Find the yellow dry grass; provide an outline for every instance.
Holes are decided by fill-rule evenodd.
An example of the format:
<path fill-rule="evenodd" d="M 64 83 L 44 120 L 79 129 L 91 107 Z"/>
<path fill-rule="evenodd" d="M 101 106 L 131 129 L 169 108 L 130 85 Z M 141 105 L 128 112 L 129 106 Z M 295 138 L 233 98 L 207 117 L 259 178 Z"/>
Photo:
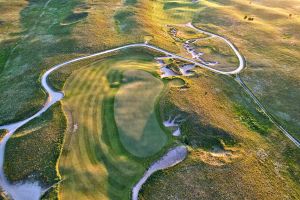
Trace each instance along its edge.
<path fill-rule="evenodd" d="M 13 36 L 13 33 L 16 33 L 20 31 L 20 12 L 27 4 L 28 3 L 24 0 L 14 0 L 8 1 L 4 0 L 0 0 L 0 14 L 1 12 L 0 19 L 0 42 L 6 40 L 12 39 L 17 37 L 18 36 Z"/>
<path fill-rule="evenodd" d="M 287 170 L 289 165 L 284 154 L 287 149 L 293 149 L 292 151 L 298 152 L 295 146 L 276 130 L 271 130 L 270 136 L 265 137 L 255 132 L 249 131 L 244 125 L 240 123 L 239 118 L 234 114 L 234 110 L 229 100 L 222 91 L 224 87 L 222 81 L 218 80 L 218 76 L 204 74 L 199 77 L 188 81 L 190 88 L 187 90 L 172 89 L 167 96 L 177 108 L 184 112 L 189 113 L 189 119 L 192 118 L 194 123 L 211 124 L 224 130 L 236 138 L 239 143 L 233 147 L 225 147 L 224 151 L 210 151 L 195 147 L 190 149 L 190 153 L 187 160 L 177 167 L 156 175 L 144 189 L 141 198 L 148 199 L 157 199 L 164 198 L 165 193 L 173 197 L 189 199 L 274 199 L 299 198 L 300 185 L 288 174 Z"/>

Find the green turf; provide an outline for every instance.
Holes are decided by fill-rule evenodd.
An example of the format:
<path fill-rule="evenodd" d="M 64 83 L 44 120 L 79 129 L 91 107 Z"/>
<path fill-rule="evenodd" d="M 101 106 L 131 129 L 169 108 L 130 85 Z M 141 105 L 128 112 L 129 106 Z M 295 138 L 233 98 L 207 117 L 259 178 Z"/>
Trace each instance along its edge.
<path fill-rule="evenodd" d="M 65 112 L 68 117 L 68 131 L 63 154 L 60 163 L 60 168 L 62 175 L 67 180 L 62 183 L 60 196 L 64 199 L 71 199 L 76 197 L 76 199 L 98 198 L 105 199 L 130 199 L 131 188 L 138 180 L 152 161 L 158 158 L 171 143 L 172 141 L 168 139 L 164 148 L 155 149 L 155 152 L 161 151 L 145 159 L 140 159 L 133 155 L 127 150 L 131 144 L 125 144 L 120 141 L 120 132 L 115 121 L 114 102 L 116 93 L 122 88 L 123 72 L 130 69 L 137 69 L 147 71 L 151 73 L 155 72 L 155 64 L 149 54 L 139 53 L 134 54 L 122 53 L 118 56 L 95 62 L 88 66 L 83 67 L 76 70 L 69 76 L 64 87 L 65 97 L 63 100 L 63 107 Z M 155 129 L 159 128 L 157 121 L 153 121 Z M 148 141 L 154 141 L 150 136 Z M 135 77 L 132 79 L 139 79 Z M 151 77 L 148 73 L 144 72 Z M 164 132 L 158 132 L 164 134 Z"/>
<path fill-rule="evenodd" d="M 135 156 L 142 157 L 150 156 L 160 151 L 163 146 L 165 145 L 167 138 L 165 134 L 161 129 L 157 121 L 154 107 L 156 100 L 163 88 L 163 84 L 160 80 L 145 72 L 136 70 L 124 71 L 122 84 L 115 97 L 115 101 L 114 108 L 115 118 L 119 132 L 121 142 L 126 149 Z"/>

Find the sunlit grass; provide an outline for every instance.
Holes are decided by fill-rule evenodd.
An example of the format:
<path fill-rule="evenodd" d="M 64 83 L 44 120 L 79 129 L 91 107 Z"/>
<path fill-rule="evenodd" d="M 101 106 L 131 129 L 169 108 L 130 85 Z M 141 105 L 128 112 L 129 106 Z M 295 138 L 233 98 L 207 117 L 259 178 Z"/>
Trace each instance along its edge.
<path fill-rule="evenodd" d="M 140 141 L 137 139 L 136 144 L 132 144 L 131 137 L 128 133 L 128 122 L 125 127 L 121 124 L 118 108 L 125 109 L 129 109 L 128 113 L 136 111 L 140 112 L 154 112 L 153 104 L 150 111 L 146 109 L 141 111 L 137 105 L 132 104 L 130 108 L 119 105 L 114 108 L 114 96 L 118 90 L 127 96 L 127 91 L 130 98 L 133 91 L 123 90 L 123 78 L 128 78 L 132 81 L 140 79 L 139 73 L 135 74 L 131 77 L 122 75 L 123 71 L 136 69 L 148 71 L 152 73 L 156 72 L 155 63 L 151 61 L 152 57 L 141 54 L 131 55 L 126 54 L 120 57 L 116 56 L 105 60 L 96 62 L 86 67 L 76 70 L 67 80 L 64 87 L 65 95 L 63 102 L 63 107 L 68 119 L 68 131 L 66 134 L 66 140 L 64 148 L 64 152 L 60 161 L 60 170 L 63 176 L 66 180 L 62 183 L 60 195 L 62 199 L 71 199 L 76 197 L 76 199 L 130 199 L 131 190 L 132 186 L 136 183 L 152 160 L 160 155 L 157 154 L 153 155 L 161 150 L 166 141 L 158 147 L 153 146 L 152 139 L 155 135 L 145 135 L 145 130 L 139 128 L 140 124 L 130 123 L 130 128 L 136 128 L 137 132 L 141 137 L 146 137 L 149 139 Z M 151 126 L 155 127 L 149 130 L 157 130 L 158 126 L 155 113 Z M 134 146 L 142 148 L 139 152 L 131 152 Z M 136 157 L 137 155 L 148 156 L 148 158 L 140 159 Z M 143 120 L 147 122 L 149 116 L 145 115 Z M 137 88 L 138 90 L 134 93 L 140 93 L 142 88 Z M 159 134 L 166 134 L 160 130 Z M 152 88 L 153 92 L 158 88 Z M 117 97 L 117 101 L 122 100 Z"/>

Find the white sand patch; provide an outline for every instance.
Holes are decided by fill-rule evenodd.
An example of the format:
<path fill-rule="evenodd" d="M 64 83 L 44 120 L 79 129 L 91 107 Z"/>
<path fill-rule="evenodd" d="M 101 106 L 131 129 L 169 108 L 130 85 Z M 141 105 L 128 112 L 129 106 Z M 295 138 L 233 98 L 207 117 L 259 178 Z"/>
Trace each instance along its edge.
<path fill-rule="evenodd" d="M 171 77 L 176 76 L 178 76 L 175 72 L 166 67 L 161 67 L 160 69 L 162 73 L 160 76 L 161 76 L 161 78 Z"/>
<path fill-rule="evenodd" d="M 138 200 L 138 195 L 140 190 L 143 185 L 151 175 L 157 171 L 161 170 L 174 166 L 179 163 L 183 161 L 186 157 L 188 152 L 186 147 L 184 146 L 179 146 L 172 149 L 159 160 L 153 163 L 150 167 L 145 173 L 138 183 L 133 187 L 132 192 L 132 200 Z"/>
<path fill-rule="evenodd" d="M 193 70 L 195 67 L 195 65 L 191 64 L 187 64 L 189 65 L 184 65 L 181 67 L 179 69 L 183 76 L 188 76 L 193 75 L 193 72 L 190 71 Z"/>
<path fill-rule="evenodd" d="M 177 137 L 181 135 L 181 133 L 180 128 L 178 128 L 171 134 L 176 137 Z"/>
<path fill-rule="evenodd" d="M 163 125 L 168 128 L 175 128 L 175 131 L 173 131 L 172 135 L 176 137 L 180 136 L 181 134 L 180 127 L 179 127 L 181 122 L 184 120 L 180 119 L 180 116 L 176 116 L 172 119 L 170 116 L 169 119 L 163 122 Z"/>

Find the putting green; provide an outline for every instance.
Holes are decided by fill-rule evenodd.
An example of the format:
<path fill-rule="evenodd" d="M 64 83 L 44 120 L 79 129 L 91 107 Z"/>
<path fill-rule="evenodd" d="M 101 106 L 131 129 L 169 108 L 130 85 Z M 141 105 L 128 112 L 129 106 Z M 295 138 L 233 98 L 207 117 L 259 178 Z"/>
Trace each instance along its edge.
<path fill-rule="evenodd" d="M 158 152 L 167 143 L 167 137 L 163 131 L 162 131 L 156 118 L 155 107 L 155 103 L 164 86 L 161 80 L 144 71 L 138 70 L 130 70 L 123 73 L 123 77 L 122 86 L 116 94 L 114 108 L 115 118 L 119 133 L 120 139 L 124 147 L 132 154 L 139 157 L 145 157 L 150 156 Z"/>
<path fill-rule="evenodd" d="M 146 113 L 140 115 L 148 118 L 142 120 L 147 122 L 145 128 L 153 129 L 156 134 L 152 135 L 148 133 L 145 135 L 145 130 L 140 127 L 135 129 L 141 133 L 134 132 L 139 136 L 144 139 L 136 143 L 144 142 L 136 146 L 145 148 L 143 155 L 152 155 L 162 149 L 163 144 L 168 142 L 167 138 L 161 130 L 159 130 L 159 125 L 155 118 L 154 109 L 154 104 L 164 84 L 147 72 L 155 73 L 155 62 L 153 62 L 153 57 L 142 53 L 137 53 L 133 56 L 126 54 L 121 56 L 117 55 L 103 61 L 94 63 L 86 67 L 83 67 L 73 72 L 66 82 L 64 87 L 65 97 L 62 101 L 64 111 L 68 118 L 68 125 L 69 129 L 66 136 L 63 153 L 60 160 L 59 166 L 62 177 L 65 179 L 60 186 L 60 199 L 116 199 L 120 200 L 125 199 L 130 199 L 132 186 L 137 182 L 151 162 L 160 157 L 159 152 L 149 159 L 141 159 L 129 153 L 128 147 L 132 143 L 125 143 L 120 141 L 120 137 L 124 137 L 118 129 L 115 122 L 114 107 L 115 94 L 119 91 L 125 95 L 133 95 L 132 91 L 126 91 L 126 86 L 130 83 L 122 83 L 123 73 L 125 78 L 131 74 L 132 81 L 139 80 L 152 85 L 159 86 L 160 89 L 154 88 L 151 90 L 158 90 L 154 94 L 151 101 L 147 99 L 147 102 L 153 104 L 147 109 L 142 109 L 138 107 L 126 108 L 133 114 L 139 110 Z M 145 86 L 142 88 L 136 88 L 135 93 L 139 93 L 140 101 L 146 102 L 146 99 L 141 98 L 142 93 L 139 89 L 146 89 Z M 158 140 L 158 136 L 162 138 L 159 146 L 152 147 L 150 143 Z M 139 69 L 133 71 L 130 69 Z"/>

